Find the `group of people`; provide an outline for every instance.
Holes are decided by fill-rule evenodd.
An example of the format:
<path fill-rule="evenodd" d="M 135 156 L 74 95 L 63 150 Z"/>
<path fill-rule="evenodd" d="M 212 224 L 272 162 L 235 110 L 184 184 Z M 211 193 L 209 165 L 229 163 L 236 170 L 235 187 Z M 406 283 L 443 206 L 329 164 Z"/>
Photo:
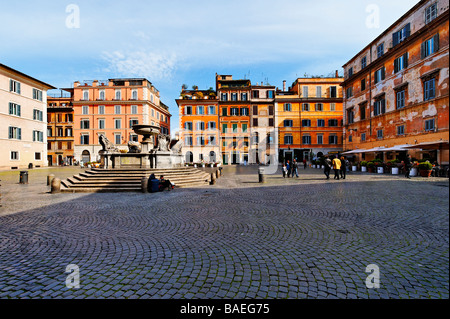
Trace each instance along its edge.
<path fill-rule="evenodd" d="M 332 168 L 333 168 L 335 174 L 334 177 L 335 180 L 344 179 L 346 178 L 346 173 L 347 169 L 350 165 L 349 161 L 343 156 L 339 159 L 339 156 L 337 155 L 331 160 L 328 155 L 325 156 L 324 165 L 325 166 L 324 173 L 326 176 L 327 181 L 330 177 L 330 173 Z"/>
<path fill-rule="evenodd" d="M 161 175 L 159 180 L 158 189 L 160 191 L 162 191 L 167 188 L 168 191 L 174 189 L 175 185 L 172 183 L 167 179 L 165 179 L 163 175 Z M 154 174 L 151 174 L 149 180 L 151 181 L 156 180 L 156 178 Z"/>
<path fill-rule="evenodd" d="M 283 178 L 288 177 L 288 178 L 292 176 L 293 179 L 294 175 L 298 178 L 299 176 L 298 172 L 299 164 L 296 160 L 297 159 L 293 159 L 292 164 L 288 159 L 284 164 L 282 168 Z M 307 162 L 305 158 L 303 161 L 303 166 L 305 170 L 307 166 Z"/>

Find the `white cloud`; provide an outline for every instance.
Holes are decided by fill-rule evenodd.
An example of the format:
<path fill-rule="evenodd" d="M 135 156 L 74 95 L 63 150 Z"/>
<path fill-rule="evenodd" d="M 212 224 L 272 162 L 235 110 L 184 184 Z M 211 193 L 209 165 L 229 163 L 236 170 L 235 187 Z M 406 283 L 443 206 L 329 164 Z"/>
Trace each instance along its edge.
<path fill-rule="evenodd" d="M 107 64 L 103 71 L 110 73 L 114 73 L 115 76 L 138 77 L 146 77 L 151 81 L 155 80 L 168 81 L 172 79 L 176 67 L 177 59 L 176 55 L 172 53 L 168 54 L 143 51 L 126 52 L 120 51 L 115 51 L 111 52 L 103 52 L 101 57 Z"/>

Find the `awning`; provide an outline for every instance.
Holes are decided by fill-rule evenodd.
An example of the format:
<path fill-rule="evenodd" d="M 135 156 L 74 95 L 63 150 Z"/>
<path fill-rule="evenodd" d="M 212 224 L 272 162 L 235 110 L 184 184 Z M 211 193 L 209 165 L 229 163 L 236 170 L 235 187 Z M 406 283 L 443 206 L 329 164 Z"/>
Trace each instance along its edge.
<path fill-rule="evenodd" d="M 345 155 L 352 154 L 361 153 L 365 151 L 364 149 L 354 149 L 356 150 L 347 151 L 340 154 Z"/>
<path fill-rule="evenodd" d="M 436 141 L 434 142 L 425 142 L 413 145 L 406 146 L 403 148 L 408 149 L 415 149 L 430 150 L 434 150 L 449 149 L 449 141 Z"/>
<path fill-rule="evenodd" d="M 402 145 L 398 145 L 387 148 L 384 148 L 383 151 L 406 151 L 408 150 L 407 146 L 412 146 L 409 144 L 406 144 Z"/>

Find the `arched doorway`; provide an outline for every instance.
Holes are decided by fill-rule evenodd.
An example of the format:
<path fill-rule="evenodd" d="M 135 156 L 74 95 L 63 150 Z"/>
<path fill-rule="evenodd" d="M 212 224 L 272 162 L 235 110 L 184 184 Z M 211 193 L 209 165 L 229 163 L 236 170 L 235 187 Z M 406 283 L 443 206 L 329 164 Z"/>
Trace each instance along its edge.
<path fill-rule="evenodd" d="M 81 161 L 84 163 L 90 162 L 90 152 L 88 150 L 84 150 L 82 153 Z"/>
<path fill-rule="evenodd" d="M 186 152 L 185 159 L 186 157 L 186 163 L 192 163 L 193 161 L 193 153 L 191 151 L 187 151 L 189 152 Z"/>
<path fill-rule="evenodd" d="M 214 151 L 212 151 L 209 153 L 210 161 L 211 162 L 216 162 L 216 155 Z"/>

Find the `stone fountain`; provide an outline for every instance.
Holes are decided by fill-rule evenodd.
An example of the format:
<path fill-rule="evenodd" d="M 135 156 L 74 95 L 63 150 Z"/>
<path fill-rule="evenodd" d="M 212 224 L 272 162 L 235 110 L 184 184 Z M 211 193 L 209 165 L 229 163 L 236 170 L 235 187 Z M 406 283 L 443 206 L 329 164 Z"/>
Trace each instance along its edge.
<path fill-rule="evenodd" d="M 141 124 L 133 126 L 133 130 L 136 134 L 144 136 L 141 143 L 133 142 L 128 142 L 128 152 L 122 152 L 118 149 L 108 140 L 104 134 L 99 134 L 99 142 L 102 146 L 102 150 L 99 152 L 104 169 L 131 168 L 153 169 L 156 168 L 172 168 L 184 166 L 184 157 L 182 154 L 182 141 L 172 141 L 169 135 L 161 134 L 159 126 L 151 125 Z"/>

